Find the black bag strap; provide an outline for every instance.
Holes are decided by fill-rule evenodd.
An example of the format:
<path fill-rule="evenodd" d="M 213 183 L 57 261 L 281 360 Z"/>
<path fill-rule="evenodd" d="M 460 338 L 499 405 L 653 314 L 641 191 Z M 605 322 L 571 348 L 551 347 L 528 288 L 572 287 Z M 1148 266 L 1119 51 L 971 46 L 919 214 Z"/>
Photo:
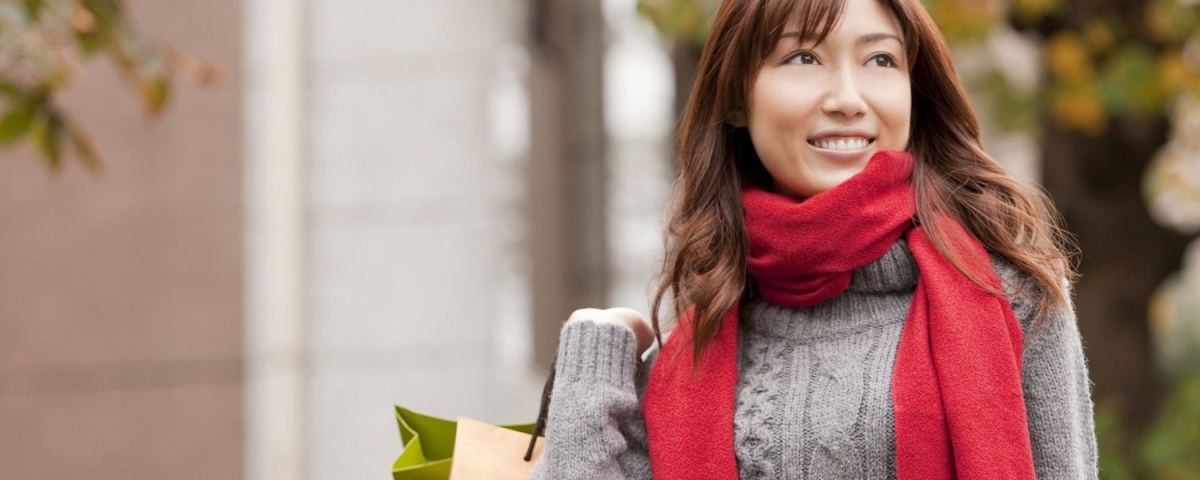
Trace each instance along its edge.
<path fill-rule="evenodd" d="M 555 367 L 552 363 L 549 373 L 548 378 L 544 386 L 537 418 L 531 437 L 530 443 L 523 459 L 527 462 L 531 461 L 533 453 L 538 437 L 544 433 L 548 414 L 548 410 L 552 394 L 553 385 L 555 378 Z"/>

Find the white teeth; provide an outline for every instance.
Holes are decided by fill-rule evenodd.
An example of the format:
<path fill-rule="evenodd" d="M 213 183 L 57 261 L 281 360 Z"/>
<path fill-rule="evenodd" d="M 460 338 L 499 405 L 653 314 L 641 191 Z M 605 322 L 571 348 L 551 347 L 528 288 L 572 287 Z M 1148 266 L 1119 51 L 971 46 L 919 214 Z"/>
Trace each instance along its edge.
<path fill-rule="evenodd" d="M 853 151 L 865 148 L 870 142 L 866 139 L 859 137 L 844 137 L 846 138 L 814 140 L 812 143 L 816 146 L 823 149 L 843 151 Z"/>

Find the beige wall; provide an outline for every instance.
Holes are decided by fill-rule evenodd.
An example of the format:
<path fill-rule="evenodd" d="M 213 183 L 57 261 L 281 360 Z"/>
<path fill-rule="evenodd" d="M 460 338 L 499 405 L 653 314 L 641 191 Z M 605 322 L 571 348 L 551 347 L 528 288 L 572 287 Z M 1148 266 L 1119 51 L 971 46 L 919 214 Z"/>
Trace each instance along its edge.
<path fill-rule="evenodd" d="M 39 159 L 20 149 L 0 150 L 0 478 L 197 479 L 239 478 L 242 474 L 242 286 L 241 5 L 235 0 L 174 2 L 128 1 L 138 23 L 149 36 L 222 63 L 229 75 L 221 86 L 203 89 L 179 81 L 174 103 L 160 122 L 147 119 L 133 95 L 107 65 L 90 65 L 67 100 L 80 120 L 91 128 L 105 161 L 105 172 L 92 177 L 73 159 L 58 176 L 50 174 Z"/>

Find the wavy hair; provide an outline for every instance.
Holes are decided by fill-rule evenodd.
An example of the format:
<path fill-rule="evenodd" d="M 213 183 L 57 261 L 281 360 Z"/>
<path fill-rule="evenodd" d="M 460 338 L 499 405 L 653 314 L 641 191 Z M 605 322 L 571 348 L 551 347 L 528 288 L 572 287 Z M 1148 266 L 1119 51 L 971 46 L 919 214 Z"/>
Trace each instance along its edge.
<path fill-rule="evenodd" d="M 666 215 L 663 262 L 651 310 L 652 325 L 661 345 L 659 309 L 669 293 L 676 320 L 692 308 L 693 358 L 696 362 L 715 337 L 724 314 L 740 300 L 752 296 L 753 282 L 745 266 L 749 248 L 741 201 L 741 185 L 748 180 L 770 188 L 770 176 L 756 154 L 746 128 L 734 126 L 743 111 L 757 72 L 793 19 L 804 37 L 821 42 L 834 28 L 844 9 L 844 0 L 724 0 L 720 6 L 698 65 L 696 79 L 677 131 L 678 174 Z M 1027 275 L 1034 285 L 1022 285 L 1017 292 L 1030 295 L 1038 306 L 1035 324 L 1042 322 L 1050 310 L 1070 305 L 1062 281 L 1074 282 L 1073 246 L 1049 197 L 1040 189 L 1013 179 L 983 150 L 978 119 L 960 82 L 945 40 L 919 0 L 880 0 L 896 17 L 902 27 L 912 91 L 912 116 L 908 151 L 915 159 L 913 178 L 918 220 L 926 229 L 937 250 L 970 280 L 996 295 L 1004 295 L 967 269 L 967 261 L 992 268 L 987 258 L 960 258 L 956 244 L 967 239 L 956 238 L 939 222 L 939 212 L 957 221 L 989 251 L 1001 255 Z"/>

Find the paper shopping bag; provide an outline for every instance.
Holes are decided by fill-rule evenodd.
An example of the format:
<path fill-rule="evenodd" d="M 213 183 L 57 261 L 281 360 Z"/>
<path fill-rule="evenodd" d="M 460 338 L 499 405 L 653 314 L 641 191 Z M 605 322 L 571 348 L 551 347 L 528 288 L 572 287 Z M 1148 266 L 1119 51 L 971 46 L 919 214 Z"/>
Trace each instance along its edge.
<path fill-rule="evenodd" d="M 492 425 L 464 417 L 459 417 L 450 480 L 524 480 L 528 478 L 533 467 L 540 456 L 545 442 L 538 441 L 533 449 L 532 456 L 529 461 L 524 460 L 531 440 L 530 434 Z"/>
<path fill-rule="evenodd" d="M 395 409 L 402 445 L 401 453 L 393 465 L 392 471 L 394 480 L 448 480 L 451 476 L 452 460 L 455 455 L 456 437 L 458 433 L 458 422 L 420 414 L 397 405 Z M 524 424 L 494 427 L 520 435 L 520 431 L 525 443 L 516 459 L 523 462 L 524 448 L 528 443 L 535 424 Z M 469 436 L 473 444 L 478 439 L 475 435 L 476 429 L 469 429 Z M 538 451 L 542 442 L 539 439 Z M 474 447 L 469 450 L 473 451 L 478 447 Z"/>

